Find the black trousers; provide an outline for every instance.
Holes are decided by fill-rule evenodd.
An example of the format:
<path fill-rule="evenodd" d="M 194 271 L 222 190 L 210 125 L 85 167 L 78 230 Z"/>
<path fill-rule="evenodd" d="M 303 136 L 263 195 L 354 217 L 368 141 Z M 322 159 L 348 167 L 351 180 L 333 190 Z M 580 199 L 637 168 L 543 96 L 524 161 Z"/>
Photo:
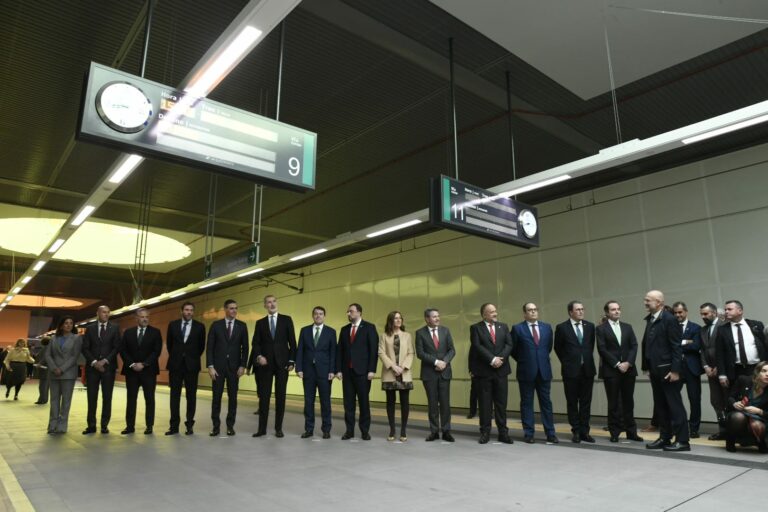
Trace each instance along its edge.
<path fill-rule="evenodd" d="M 632 435 L 637 434 L 637 426 L 634 415 L 634 392 L 636 376 L 626 373 L 619 376 L 606 378 L 604 382 L 608 404 L 608 425 L 611 435 L 618 436 L 623 429 L 627 434 Z"/>
<path fill-rule="evenodd" d="M 493 413 L 498 431 L 499 435 L 504 435 L 508 433 L 506 421 L 506 415 L 508 392 L 508 383 L 507 376 L 493 376 L 489 377 L 473 377 L 478 390 L 479 412 L 480 432 L 486 434 L 490 433 L 491 427 L 491 413 L 493 404 Z"/>
<path fill-rule="evenodd" d="M 111 419 L 112 399 L 115 377 L 115 371 L 107 369 L 105 372 L 100 372 L 90 366 L 86 366 L 87 405 L 87 426 L 90 428 L 96 428 L 96 412 L 98 405 L 99 388 L 101 388 L 102 400 L 102 406 L 100 424 L 101 428 L 107 428 Z M 127 386 L 127 377 L 126 379 L 126 388 Z"/>
<path fill-rule="evenodd" d="M 354 433 L 356 407 L 359 403 L 359 427 L 362 433 L 366 433 L 370 431 L 371 418 L 370 411 L 369 396 L 371 381 L 368 380 L 366 374 L 358 375 L 351 369 L 345 369 L 342 376 L 344 410 L 345 424 L 347 433 Z"/>
<path fill-rule="evenodd" d="M 182 363 L 181 368 L 169 372 L 170 398 L 170 428 L 173 430 L 178 430 L 180 423 L 180 406 L 182 387 L 186 390 L 186 418 L 185 425 L 191 428 L 194 424 L 194 419 L 196 411 L 196 397 L 199 371 L 191 371 L 187 370 L 186 363 Z"/>
<path fill-rule="evenodd" d="M 213 395 L 212 399 L 211 416 L 213 428 L 218 430 L 221 424 L 220 417 L 222 397 L 225 385 L 227 390 L 228 407 L 226 419 L 226 424 L 228 428 L 233 428 L 236 421 L 238 385 L 237 369 L 216 369 L 218 376 L 212 383 L 212 387 Z"/>
<path fill-rule="evenodd" d="M 332 382 L 328 379 L 328 373 L 323 374 L 319 374 L 314 364 L 311 364 L 304 369 L 303 387 L 304 389 L 304 403 L 305 431 L 311 432 L 314 431 L 315 421 L 315 399 L 316 393 L 319 394 L 322 420 L 321 430 L 324 432 L 330 432 L 332 423 L 331 408 L 331 386 Z"/>
<path fill-rule="evenodd" d="M 657 414 L 661 439 L 669 441 L 674 436 L 678 442 L 685 443 L 689 442 L 689 432 L 686 413 L 681 394 L 683 381 L 671 382 L 663 379 L 667 372 L 654 370 L 649 374 L 653 393 L 654 405 Z"/>
<path fill-rule="evenodd" d="M 146 427 L 153 427 L 154 423 L 155 409 L 155 392 L 157 376 L 154 371 L 148 368 L 138 372 L 128 368 L 126 372 L 125 378 L 127 393 L 126 418 L 126 427 L 132 430 L 135 426 L 136 412 L 139 387 L 142 387 L 145 403 L 145 421 Z"/>
<path fill-rule="evenodd" d="M 720 432 L 724 432 L 725 424 L 726 411 L 728 407 L 729 397 L 729 389 L 724 387 L 720 383 L 719 379 L 716 375 L 715 377 L 709 377 L 708 382 L 710 393 L 710 403 L 714 410 L 720 426 Z"/>
<path fill-rule="evenodd" d="M 450 388 L 450 379 L 438 378 L 424 381 L 423 382 L 428 402 L 428 412 L 429 424 L 431 433 L 437 433 L 441 431 L 444 433 L 450 432 L 451 427 Z"/>
<path fill-rule="evenodd" d="M 681 372 L 680 376 L 685 385 L 690 406 L 689 426 L 691 432 L 698 432 L 700 427 L 701 419 L 701 376 L 693 374 L 688 367 L 684 363 L 684 367 Z"/>
<path fill-rule="evenodd" d="M 275 396 L 275 430 L 282 430 L 282 426 L 285 410 L 286 393 L 288 378 L 288 370 L 284 368 L 280 368 L 269 365 L 260 367 L 257 378 L 259 382 L 258 388 L 259 404 L 259 432 L 266 432 L 269 415 L 269 410 L 273 384 L 274 380 Z"/>
<path fill-rule="evenodd" d="M 474 416 L 477 414 L 478 402 L 478 397 L 477 386 L 475 382 L 474 378 L 472 378 L 470 387 L 469 410 L 469 416 Z"/>
<path fill-rule="evenodd" d="M 582 375 L 574 378 L 563 378 L 564 391 L 567 404 L 567 413 L 572 432 L 579 434 L 588 434 L 590 430 L 591 404 L 593 389 L 593 377 L 585 374 L 582 366 Z"/>

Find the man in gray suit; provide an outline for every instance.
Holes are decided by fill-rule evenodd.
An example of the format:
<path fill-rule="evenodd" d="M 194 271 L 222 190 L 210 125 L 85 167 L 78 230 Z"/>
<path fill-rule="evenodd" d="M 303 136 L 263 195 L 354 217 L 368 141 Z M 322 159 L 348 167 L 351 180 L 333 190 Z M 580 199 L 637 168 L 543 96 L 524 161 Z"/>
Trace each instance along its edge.
<path fill-rule="evenodd" d="M 455 349 L 451 334 L 447 327 L 440 326 L 440 318 L 439 311 L 434 308 L 427 308 L 423 314 L 427 325 L 417 330 L 415 334 L 415 345 L 417 356 L 422 361 L 421 376 L 428 399 L 428 414 L 430 426 L 430 434 L 425 440 L 430 442 L 438 439 L 440 430 L 442 430 L 442 440 L 449 442 L 455 442 L 450 432 L 450 380 L 452 376 L 450 363 L 455 355 Z"/>

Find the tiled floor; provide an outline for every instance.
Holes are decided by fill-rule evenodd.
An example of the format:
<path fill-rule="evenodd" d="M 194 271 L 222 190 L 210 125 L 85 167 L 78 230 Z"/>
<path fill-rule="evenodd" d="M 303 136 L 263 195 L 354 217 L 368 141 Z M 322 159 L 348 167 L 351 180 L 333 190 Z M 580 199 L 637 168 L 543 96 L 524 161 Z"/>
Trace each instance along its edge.
<path fill-rule="evenodd" d="M 125 400 L 124 387 L 116 386 L 111 434 L 80 435 L 85 423 L 86 401 L 84 389 L 76 390 L 68 435 L 52 437 L 45 434 L 48 406 L 35 406 L 36 388 L 33 381 L 22 389 L 20 401 L 0 400 L 0 510 L 24 510 L 24 498 L 38 511 L 207 511 L 225 508 L 266 511 L 311 508 L 313 512 L 359 510 L 371 511 L 496 510 L 568 511 L 635 510 L 719 510 L 752 503 L 768 474 L 768 457 L 747 449 L 731 455 L 718 443 L 699 440 L 690 454 L 667 454 L 645 451 L 643 444 L 630 442 L 611 444 L 599 430 L 597 445 L 570 444 L 567 425 L 558 425 L 561 441 L 556 447 L 542 442 L 529 446 L 520 442 L 520 424 L 511 423 L 515 445 L 477 445 L 477 422 L 454 415 L 455 443 L 425 443 L 426 425 L 424 412 L 413 411 L 408 443 L 387 443 L 384 410 L 374 410 L 373 441 L 342 441 L 341 404 L 334 404 L 334 428 L 331 440 L 298 438 L 303 428 L 300 397 L 291 399 L 284 427 L 286 438 L 251 438 L 257 427 L 254 396 L 241 396 L 236 437 L 209 438 L 210 393 L 200 392 L 195 436 L 164 436 L 168 421 L 168 393 L 158 390 L 156 434 L 143 436 L 141 420 L 137 424 L 137 434 L 121 437 Z M 3 473 L 3 459 L 16 479 Z M 143 419 L 142 398 L 137 417 Z"/>

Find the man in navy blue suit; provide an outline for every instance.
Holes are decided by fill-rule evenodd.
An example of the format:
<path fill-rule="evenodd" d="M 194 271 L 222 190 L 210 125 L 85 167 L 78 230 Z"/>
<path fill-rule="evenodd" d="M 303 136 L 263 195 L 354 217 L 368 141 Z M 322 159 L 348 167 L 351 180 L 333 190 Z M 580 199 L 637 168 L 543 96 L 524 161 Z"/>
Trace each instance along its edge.
<path fill-rule="evenodd" d="M 314 406 L 316 392 L 319 393 L 322 419 L 321 431 L 323 439 L 330 439 L 331 421 L 331 386 L 336 366 L 337 339 L 335 329 L 324 325 L 326 310 L 321 306 L 317 306 L 312 309 L 313 324 L 304 327 L 300 330 L 296 361 L 296 373 L 303 380 L 304 394 L 305 431 L 300 437 L 305 439 L 313 436 L 315 420 L 315 413 Z"/>
<path fill-rule="evenodd" d="M 701 326 L 688 320 L 688 311 L 685 303 L 678 301 L 673 304 L 673 313 L 681 328 L 682 338 L 681 343 L 683 358 L 681 377 L 685 385 L 690 406 L 689 427 L 691 438 L 698 438 L 701 419 L 701 376 L 704 372 L 701 362 Z"/>
<path fill-rule="evenodd" d="M 534 442 L 534 413 L 533 398 L 535 390 L 538 397 L 542 421 L 548 443 L 559 443 L 555 433 L 552 405 L 550 396 L 552 375 L 550 360 L 550 353 L 553 348 L 553 333 L 551 325 L 538 321 L 538 309 L 536 304 L 530 302 L 523 305 L 524 321 L 515 325 L 512 330 L 513 348 L 512 356 L 517 362 L 517 369 L 516 373 L 521 395 L 521 411 L 525 442 L 530 444 Z"/>
<path fill-rule="evenodd" d="M 350 323 L 345 326 L 340 330 L 336 361 L 337 377 L 342 379 L 346 430 L 341 440 L 348 440 L 354 437 L 354 429 L 356 405 L 360 404 L 359 423 L 362 439 L 366 441 L 371 439 L 369 431 L 371 422 L 369 399 L 371 381 L 375 376 L 378 359 L 378 348 L 379 338 L 374 325 L 362 320 L 362 305 L 354 303 L 349 305 L 347 315 Z"/>

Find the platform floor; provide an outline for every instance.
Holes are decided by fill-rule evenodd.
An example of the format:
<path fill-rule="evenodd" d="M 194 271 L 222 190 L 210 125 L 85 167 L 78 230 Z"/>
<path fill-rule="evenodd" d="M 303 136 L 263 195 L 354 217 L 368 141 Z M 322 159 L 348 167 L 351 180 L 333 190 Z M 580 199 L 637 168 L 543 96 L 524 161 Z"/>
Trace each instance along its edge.
<path fill-rule="evenodd" d="M 27 382 L 18 401 L 0 399 L 0 510 L 101 512 L 133 510 L 167 511 L 254 510 L 370 511 L 498 510 L 567 511 L 637 510 L 714 511 L 734 507 L 753 508 L 768 477 L 768 457 L 748 448 L 730 455 L 719 443 L 696 439 L 691 453 L 673 454 L 645 450 L 643 443 L 623 441 L 613 445 L 599 428 L 593 429 L 596 445 L 570 443 L 568 424 L 557 424 L 561 444 L 545 445 L 543 433 L 537 432 L 537 444 L 524 445 L 519 421 L 509 423 L 515 444 L 477 444 L 477 421 L 453 415 L 455 443 L 423 442 L 427 433 L 425 412 L 412 411 L 407 443 L 386 442 L 386 417 L 382 408 L 374 409 L 373 441 L 340 441 L 343 425 L 341 404 L 334 404 L 333 439 L 299 439 L 303 426 L 300 399 L 289 399 L 284 428 L 286 438 L 251 438 L 257 424 L 255 396 L 241 395 L 235 437 L 210 438 L 210 392 L 200 390 L 195 435 L 166 437 L 169 398 L 166 387 L 158 390 L 155 435 L 143 436 L 143 404 L 140 396 L 136 435 L 121 436 L 126 392 L 119 384 L 115 389 L 111 434 L 83 436 L 86 410 L 85 389 L 76 388 L 68 435 L 46 436 L 48 406 L 33 405 L 37 395 L 36 381 Z"/>

